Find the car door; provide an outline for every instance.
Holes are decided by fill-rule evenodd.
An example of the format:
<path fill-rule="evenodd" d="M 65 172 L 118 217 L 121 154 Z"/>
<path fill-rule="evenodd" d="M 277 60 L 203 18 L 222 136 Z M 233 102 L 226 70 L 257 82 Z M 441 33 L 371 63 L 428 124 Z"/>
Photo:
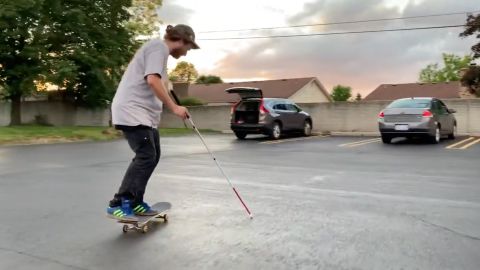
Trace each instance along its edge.
<path fill-rule="evenodd" d="M 282 128 L 285 130 L 291 129 L 291 113 L 287 108 L 286 103 L 282 101 L 278 101 L 273 107 L 275 113 L 279 115 L 278 118 L 282 123 Z"/>
<path fill-rule="evenodd" d="M 449 134 L 453 131 L 454 127 L 455 119 L 453 113 L 450 112 L 450 111 L 443 101 L 439 100 L 438 101 L 438 102 L 441 108 L 441 111 L 444 112 L 445 118 L 445 122 L 447 130 Z"/>
<path fill-rule="evenodd" d="M 439 101 L 440 100 L 434 99 L 432 102 L 432 109 L 438 123 L 440 123 L 441 129 L 441 134 L 445 134 L 448 133 L 448 132 L 450 128 L 449 128 L 447 119 L 448 113 L 444 107 L 443 109 Z"/>
<path fill-rule="evenodd" d="M 301 110 L 293 103 L 287 103 L 287 109 L 292 113 L 291 116 L 291 124 L 293 129 L 303 129 L 304 121 L 305 116 L 299 112 L 301 112 Z"/>

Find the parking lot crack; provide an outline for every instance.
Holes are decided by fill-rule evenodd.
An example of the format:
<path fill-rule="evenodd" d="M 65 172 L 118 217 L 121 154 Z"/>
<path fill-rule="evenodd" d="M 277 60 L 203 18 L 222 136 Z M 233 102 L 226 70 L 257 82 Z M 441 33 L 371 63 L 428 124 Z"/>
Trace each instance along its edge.
<path fill-rule="evenodd" d="M 59 265 L 67 267 L 74 269 L 83 270 L 89 270 L 89 269 L 76 266 L 64 263 L 60 261 L 53 259 L 43 257 L 31 254 L 25 252 L 12 249 L 8 248 L 0 247 L 0 250 L 13 253 L 24 256 L 36 259 L 42 261 L 48 262 Z"/>
<path fill-rule="evenodd" d="M 439 229 L 447 231 L 456 235 L 459 236 L 472 240 L 479 241 L 480 239 L 480 237 L 469 235 L 452 229 L 445 226 L 439 225 L 419 217 L 414 216 L 410 216 L 426 224 Z"/>

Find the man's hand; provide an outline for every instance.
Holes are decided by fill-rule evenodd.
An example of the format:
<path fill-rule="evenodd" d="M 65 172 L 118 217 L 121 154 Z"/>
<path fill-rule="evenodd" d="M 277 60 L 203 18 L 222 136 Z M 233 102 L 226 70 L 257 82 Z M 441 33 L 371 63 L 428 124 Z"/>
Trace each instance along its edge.
<path fill-rule="evenodd" d="M 188 111 L 186 107 L 181 106 L 177 106 L 173 109 L 173 113 L 184 120 L 189 116 Z"/>

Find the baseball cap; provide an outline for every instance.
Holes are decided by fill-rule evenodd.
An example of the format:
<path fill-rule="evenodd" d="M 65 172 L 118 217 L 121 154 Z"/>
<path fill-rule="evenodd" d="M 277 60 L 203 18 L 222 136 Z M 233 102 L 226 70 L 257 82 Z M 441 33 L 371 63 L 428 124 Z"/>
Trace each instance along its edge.
<path fill-rule="evenodd" d="M 182 39 L 187 42 L 191 43 L 193 45 L 193 49 L 198 49 L 200 48 L 196 42 L 195 41 L 195 34 L 193 30 L 190 26 L 182 24 L 178 24 L 174 26 L 168 25 L 166 29 L 167 34 L 174 37 L 178 37 Z"/>

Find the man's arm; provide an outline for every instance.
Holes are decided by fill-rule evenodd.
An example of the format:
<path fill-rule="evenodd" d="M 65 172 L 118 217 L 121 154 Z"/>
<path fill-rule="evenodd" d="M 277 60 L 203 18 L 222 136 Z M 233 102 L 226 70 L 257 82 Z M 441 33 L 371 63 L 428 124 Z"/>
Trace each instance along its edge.
<path fill-rule="evenodd" d="M 157 97 L 176 115 L 183 119 L 187 119 L 188 112 L 186 108 L 182 106 L 177 105 L 170 97 L 167 93 L 167 92 L 163 83 L 159 75 L 151 74 L 146 77 L 147 82 Z"/>

